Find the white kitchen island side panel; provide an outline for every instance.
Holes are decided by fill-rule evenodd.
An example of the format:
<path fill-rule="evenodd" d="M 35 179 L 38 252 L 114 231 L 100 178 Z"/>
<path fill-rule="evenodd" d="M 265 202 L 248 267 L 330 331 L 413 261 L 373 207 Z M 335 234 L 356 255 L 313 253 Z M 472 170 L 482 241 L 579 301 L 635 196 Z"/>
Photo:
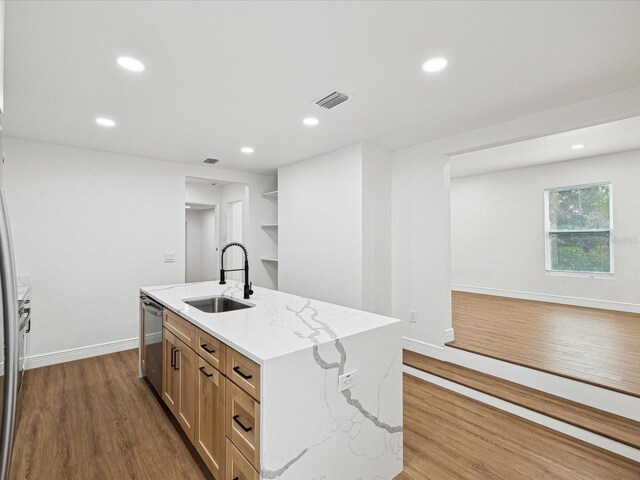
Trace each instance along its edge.
<path fill-rule="evenodd" d="M 289 480 L 320 479 L 333 480 L 360 479 L 392 479 L 403 470 L 402 394 L 402 364 L 401 323 L 395 323 L 266 361 L 262 371 L 262 440 L 261 478 Z M 330 328 L 318 320 L 312 310 L 301 312 L 302 320 L 318 331 L 333 336 Z M 338 392 L 338 376 L 357 369 L 357 384 L 349 390 Z M 311 333 L 308 337 L 313 340 L 318 335 Z"/>

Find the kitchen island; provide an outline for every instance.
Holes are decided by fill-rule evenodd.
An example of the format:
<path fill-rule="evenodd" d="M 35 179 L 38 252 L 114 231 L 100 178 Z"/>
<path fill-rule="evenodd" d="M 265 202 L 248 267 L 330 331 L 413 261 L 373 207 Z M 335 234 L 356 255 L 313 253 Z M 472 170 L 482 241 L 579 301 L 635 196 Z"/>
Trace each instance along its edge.
<path fill-rule="evenodd" d="M 402 471 L 403 447 L 402 418 L 402 336 L 400 320 L 257 287 L 250 299 L 244 301 L 242 284 L 229 281 L 226 285 L 209 282 L 140 288 L 141 294 L 164 306 L 163 350 L 167 372 L 163 372 L 163 392 L 171 382 L 172 370 L 187 375 L 179 384 L 186 384 L 187 394 L 177 394 L 161 395 L 168 405 L 178 396 L 196 405 L 177 409 L 177 418 L 216 478 L 248 480 L 253 479 L 391 479 Z M 224 296 L 246 303 L 242 309 L 209 314 L 185 302 L 195 303 L 213 296 Z M 214 388 L 198 395 L 198 385 L 209 379 L 216 382 Z M 184 341 L 173 341 L 181 333 Z M 192 409 L 196 418 L 188 419 Z M 190 426 L 196 432 L 189 436 Z"/>

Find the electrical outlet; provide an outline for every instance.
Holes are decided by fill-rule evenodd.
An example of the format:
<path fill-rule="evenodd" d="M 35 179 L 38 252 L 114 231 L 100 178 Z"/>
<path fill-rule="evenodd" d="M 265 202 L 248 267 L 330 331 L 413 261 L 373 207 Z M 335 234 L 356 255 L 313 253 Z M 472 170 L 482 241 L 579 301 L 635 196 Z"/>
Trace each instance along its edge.
<path fill-rule="evenodd" d="M 349 389 L 356 385 L 357 381 L 357 369 L 339 376 L 338 392 L 341 392 L 347 389 Z"/>
<path fill-rule="evenodd" d="M 164 257 L 164 262 L 167 263 L 175 263 L 175 253 L 171 252 L 165 252 Z"/>
<path fill-rule="evenodd" d="M 416 323 L 416 311 L 410 311 L 409 316 L 409 321 L 412 323 Z"/>

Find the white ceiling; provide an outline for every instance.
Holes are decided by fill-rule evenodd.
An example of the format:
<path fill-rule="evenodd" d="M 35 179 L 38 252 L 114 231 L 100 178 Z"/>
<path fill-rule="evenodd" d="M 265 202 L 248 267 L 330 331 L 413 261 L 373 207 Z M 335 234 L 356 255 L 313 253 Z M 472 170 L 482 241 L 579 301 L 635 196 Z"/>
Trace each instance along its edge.
<path fill-rule="evenodd" d="M 168 2 L 24 1 L 6 3 L 6 79 L 4 127 L 7 135 L 184 162 L 200 163 L 207 157 L 220 158 L 219 167 L 262 172 L 364 140 L 392 150 L 640 85 L 640 2 Z M 310 102 L 338 88 L 354 97 L 346 103 L 326 112 Z M 148 67 L 141 75 L 121 70 L 114 61 L 120 54 L 140 58 Z M 420 69 L 423 61 L 434 56 L 447 56 L 450 66 L 443 72 L 429 76 Z M 98 116 L 112 117 L 119 124 L 113 129 L 98 128 L 93 119 Z M 318 128 L 305 127 L 300 121 L 311 114 L 321 119 Z M 255 154 L 245 155 L 238 151 L 244 145 L 254 146 Z"/>
<path fill-rule="evenodd" d="M 596 156 L 631 150 L 640 149 L 640 117 L 631 118 L 515 143 L 458 155 L 451 157 L 451 177 L 460 177 L 556 162 Z M 575 150 L 570 147 L 576 145 L 585 145 L 582 149 Z"/>

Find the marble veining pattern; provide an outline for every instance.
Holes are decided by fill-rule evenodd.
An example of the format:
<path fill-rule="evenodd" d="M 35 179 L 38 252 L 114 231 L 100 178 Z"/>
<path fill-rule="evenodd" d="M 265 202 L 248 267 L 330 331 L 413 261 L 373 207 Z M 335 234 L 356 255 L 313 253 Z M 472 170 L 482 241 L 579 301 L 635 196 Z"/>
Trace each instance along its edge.
<path fill-rule="evenodd" d="M 227 285 L 209 282 L 141 288 L 143 292 L 261 365 L 261 478 L 284 480 L 321 479 L 390 479 L 402 471 L 403 445 L 402 411 L 401 326 L 400 320 L 257 287 L 248 302 L 256 306 L 247 309 L 215 314 L 201 312 L 182 301 L 220 295 L 242 299 L 242 282 L 228 281 Z M 340 393 L 337 388 L 339 375 L 358 370 L 358 384 Z"/>
<path fill-rule="evenodd" d="M 206 313 L 188 305 L 183 300 L 209 297 L 213 295 L 226 295 L 242 300 L 243 283 L 228 280 L 225 286 L 215 281 L 140 288 L 141 292 L 158 301 L 175 312 L 183 316 L 199 327 L 260 364 L 269 359 L 306 349 L 312 346 L 395 323 L 400 320 L 314 300 L 312 308 L 309 299 L 254 286 L 254 295 L 246 301 L 256 306 L 252 308 L 220 313 Z M 300 318 L 299 312 L 313 308 L 313 319 Z"/>

